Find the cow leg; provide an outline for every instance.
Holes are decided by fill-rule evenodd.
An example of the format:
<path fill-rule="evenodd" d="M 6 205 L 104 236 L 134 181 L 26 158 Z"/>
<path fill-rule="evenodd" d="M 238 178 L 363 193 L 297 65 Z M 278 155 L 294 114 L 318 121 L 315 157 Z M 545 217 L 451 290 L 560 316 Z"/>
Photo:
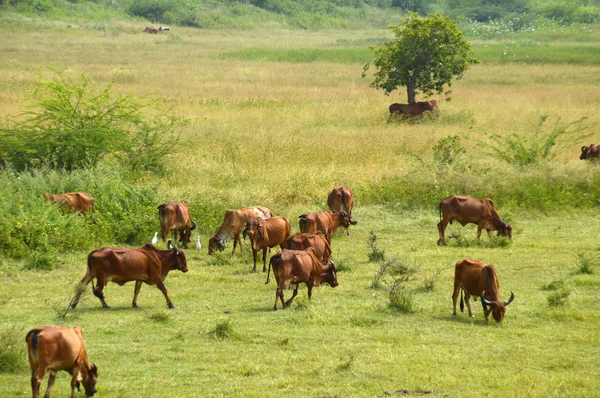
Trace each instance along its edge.
<path fill-rule="evenodd" d="M 285 306 L 289 306 L 288 307 L 292 304 L 294 298 L 297 296 L 298 292 L 299 284 L 296 284 L 295 288 L 294 289 L 292 297 L 288 300 L 286 301 Z M 283 299 L 283 294 L 282 296 L 282 301 Z"/>
<path fill-rule="evenodd" d="M 266 272 L 266 259 L 267 251 L 267 247 L 264 247 L 263 250 L 263 268 L 262 272 Z"/>
<path fill-rule="evenodd" d="M 50 397 L 50 393 L 55 381 L 56 375 L 57 372 L 55 371 L 50 370 L 49 372 L 48 385 L 44 398 L 48 398 Z"/>
<path fill-rule="evenodd" d="M 465 295 L 464 298 L 466 303 L 467 309 L 468 307 L 469 316 L 473 318 L 474 317 L 471 306 L 471 300 L 470 302 L 471 295 L 464 291 Z"/>
<path fill-rule="evenodd" d="M 477 231 L 477 240 L 478 244 L 480 242 L 480 238 L 482 230 L 483 229 L 479 223 Z"/>
<path fill-rule="evenodd" d="M 32 370 L 31 382 L 33 398 L 37 398 L 39 397 L 41 382 L 44 376 L 45 372 L 43 368 L 39 367 L 37 372 L 33 371 Z"/>
<path fill-rule="evenodd" d="M 74 369 L 73 374 L 71 381 L 71 398 L 76 398 L 77 392 L 77 387 L 79 371 Z"/>
<path fill-rule="evenodd" d="M 257 251 L 252 248 L 253 258 L 253 267 L 252 272 L 256 272 L 257 253 Z"/>
<path fill-rule="evenodd" d="M 286 306 L 284 299 L 283 289 L 284 289 L 285 282 L 279 282 L 276 291 L 276 296 L 275 301 L 274 310 L 278 310 L 277 304 L 277 300 L 280 299 L 282 304 L 282 307 L 285 308 Z"/>
<path fill-rule="evenodd" d="M 165 297 L 167 302 L 168 308 L 173 309 L 174 307 L 168 295 L 166 288 L 163 283 L 159 278 L 156 282 L 157 287 L 159 288 Z"/>
<path fill-rule="evenodd" d="M 233 248 L 232 255 L 233 255 L 238 244 L 238 241 L 240 244 L 240 251 L 241 249 L 241 242 L 239 240 L 239 235 L 236 235 L 234 238 Z"/>
<path fill-rule="evenodd" d="M 106 283 L 103 279 L 103 278 L 98 279 L 98 275 L 97 277 L 97 284 L 96 288 L 93 292 L 94 295 L 99 298 L 104 309 L 105 308 L 110 308 L 107 304 L 104 299 L 103 289 L 106 285 Z"/>
<path fill-rule="evenodd" d="M 136 308 L 138 307 L 137 304 L 137 298 L 140 291 L 142 285 L 142 281 L 136 281 L 134 292 L 134 298 L 133 296 L 132 306 Z"/>
<path fill-rule="evenodd" d="M 312 291 L 313 285 L 311 284 L 307 284 L 308 292 L 307 291 L 308 295 L 308 299 L 310 300 L 312 296 Z"/>
<path fill-rule="evenodd" d="M 456 310 L 458 297 L 460 289 L 460 284 L 458 284 L 458 287 L 455 283 L 454 289 L 453 296 L 452 294 L 453 304 L 453 315 L 455 316 L 457 315 Z"/>
<path fill-rule="evenodd" d="M 491 307 L 488 309 L 484 301 L 485 300 L 481 300 L 481 302 L 483 309 L 486 321 L 486 322 L 488 321 L 488 317 L 491 311 Z"/>
<path fill-rule="evenodd" d="M 447 226 L 447 221 L 445 224 L 443 220 L 437 224 L 437 225 L 439 236 L 439 238 L 437 244 L 440 245 L 445 245 L 447 244 L 445 240 L 445 230 Z"/>
<path fill-rule="evenodd" d="M 84 277 L 80 282 L 77 287 L 76 293 L 71 303 L 71 308 L 75 309 L 79 301 L 81 295 L 85 289 L 88 284 L 92 281 L 93 277 L 88 271 Z"/>

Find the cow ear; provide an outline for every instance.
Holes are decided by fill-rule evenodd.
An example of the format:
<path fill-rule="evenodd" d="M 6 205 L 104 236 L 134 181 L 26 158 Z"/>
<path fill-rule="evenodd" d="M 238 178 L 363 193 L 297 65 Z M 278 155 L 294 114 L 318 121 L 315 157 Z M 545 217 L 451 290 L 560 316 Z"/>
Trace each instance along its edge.
<path fill-rule="evenodd" d="M 98 374 L 98 370 L 97 366 L 93 363 L 92 362 L 91 371 L 92 373 L 96 375 Z"/>

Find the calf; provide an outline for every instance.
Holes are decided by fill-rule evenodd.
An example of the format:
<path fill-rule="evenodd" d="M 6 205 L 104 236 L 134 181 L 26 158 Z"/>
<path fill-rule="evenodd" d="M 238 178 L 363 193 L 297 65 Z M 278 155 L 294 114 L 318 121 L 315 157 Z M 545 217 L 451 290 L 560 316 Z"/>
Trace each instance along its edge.
<path fill-rule="evenodd" d="M 314 234 L 321 233 L 325 235 L 329 244 L 331 244 L 331 240 L 332 236 L 339 227 L 342 226 L 346 228 L 350 225 L 350 220 L 347 213 L 344 210 L 334 213 L 327 211 L 305 213 L 299 217 L 300 232 Z"/>
<path fill-rule="evenodd" d="M 323 263 L 327 264 L 331 256 L 332 250 L 326 238 L 323 234 L 318 234 L 316 235 L 308 233 L 297 233 L 286 240 L 284 245 L 286 249 L 297 250 L 304 250 L 310 247 L 312 247 L 318 259 Z"/>
<path fill-rule="evenodd" d="M 403 104 L 395 103 L 390 105 L 389 108 L 390 115 L 388 119 L 388 124 L 391 120 L 393 115 L 396 113 L 399 115 L 406 117 L 418 117 L 422 116 L 423 112 L 428 111 L 433 111 L 439 109 L 435 100 L 428 101 L 420 101 L 410 104 Z"/>
<path fill-rule="evenodd" d="M 97 392 L 96 385 L 98 370 L 95 364 L 89 362 L 82 335 L 82 330 L 78 325 L 72 329 L 54 326 L 33 329 L 27 333 L 26 340 L 28 351 L 28 357 L 31 370 L 31 383 L 33 398 L 39 398 L 41 382 L 46 372 L 49 372 L 48 386 L 44 397 L 48 398 L 55 381 L 57 372 L 65 371 L 71 374 L 71 397 L 76 398 L 76 389 L 79 390 L 80 379 L 83 385 L 87 396 L 92 396 Z"/>
<path fill-rule="evenodd" d="M 152 34 L 156 34 L 158 33 L 158 29 L 154 27 L 145 27 L 144 32 L 146 32 Z"/>
<path fill-rule="evenodd" d="M 45 193 L 43 196 L 45 201 L 49 201 L 65 208 L 71 209 L 80 214 L 93 213 L 94 205 L 94 201 L 92 197 L 88 194 L 83 192 L 72 192 L 68 193 L 56 194 L 51 194 Z"/>
<path fill-rule="evenodd" d="M 268 275 L 266 282 L 268 285 L 271 266 L 277 282 L 276 296 L 274 306 L 274 310 L 278 310 L 277 301 L 279 297 L 284 308 L 290 306 L 298 291 L 299 283 L 306 283 L 308 290 L 308 298 L 311 299 L 312 293 L 312 288 L 319 285 L 323 281 L 332 287 L 336 287 L 338 283 L 336 276 L 337 271 L 332 261 L 327 264 L 320 263 L 312 247 L 302 251 L 292 250 L 283 250 L 271 257 Z M 295 285 L 292 297 L 288 300 L 284 301 L 283 291 L 288 280 L 290 284 Z"/>
<path fill-rule="evenodd" d="M 256 268 L 257 254 L 259 250 L 263 250 L 263 272 L 266 272 L 266 256 L 267 250 L 278 245 L 283 249 L 285 240 L 289 238 L 291 229 L 290 222 L 284 217 L 270 217 L 264 220 L 250 220 L 247 225 L 244 231 L 244 236 L 248 236 L 252 244 L 253 260 L 254 264 L 252 272 L 256 272 Z"/>
<path fill-rule="evenodd" d="M 223 251 L 225 243 L 229 241 L 232 237 L 234 240 L 232 255 L 234 253 L 239 241 L 241 248 L 240 236 L 246 225 L 251 219 L 266 219 L 272 216 L 271 210 L 265 207 L 257 206 L 232 210 L 227 210 L 222 224 L 216 235 L 210 238 L 208 246 L 208 253 L 209 255 L 217 251 Z"/>
<path fill-rule="evenodd" d="M 506 307 L 514 300 L 514 294 L 511 290 L 511 296 L 508 301 L 501 301 L 499 295 L 499 282 L 494 267 L 475 260 L 465 259 L 456 263 L 455 270 L 453 301 L 453 315 L 456 315 L 456 307 L 459 290 L 461 291 L 461 299 L 460 304 L 461 312 L 464 311 L 464 305 L 462 292 L 464 292 L 466 303 L 470 317 L 474 317 L 469 300 L 471 296 L 477 297 L 481 297 L 484 314 L 487 322 L 490 311 L 497 323 L 501 322 L 504 317 Z"/>
<path fill-rule="evenodd" d="M 583 146 L 582 149 L 582 153 L 580 157 L 581 160 L 596 160 L 598 159 L 599 151 L 600 147 L 594 144 L 590 144 L 589 146 Z"/>

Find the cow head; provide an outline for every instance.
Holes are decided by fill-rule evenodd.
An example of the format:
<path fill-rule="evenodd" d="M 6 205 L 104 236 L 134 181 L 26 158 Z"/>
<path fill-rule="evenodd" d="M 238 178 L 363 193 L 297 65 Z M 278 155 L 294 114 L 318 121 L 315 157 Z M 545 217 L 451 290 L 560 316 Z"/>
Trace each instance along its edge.
<path fill-rule="evenodd" d="M 429 100 L 431 101 L 418 101 L 417 103 L 422 110 L 431 110 L 429 111 L 438 110 L 437 103 L 435 100 Z"/>
<path fill-rule="evenodd" d="M 91 363 L 93 364 L 89 365 L 79 373 L 80 380 L 83 385 L 85 390 L 86 396 L 90 397 L 94 395 L 97 391 L 96 385 L 98 374 L 98 370 L 95 364 Z"/>
<path fill-rule="evenodd" d="M 333 288 L 337 286 L 338 286 L 337 275 L 337 270 L 333 261 L 334 260 L 330 260 L 328 266 L 328 268 L 327 277 L 323 280 Z"/>
<path fill-rule="evenodd" d="M 209 239 L 208 248 L 208 254 L 210 255 L 212 254 L 216 251 L 223 251 L 224 249 L 224 243 L 215 235 Z"/>
<path fill-rule="evenodd" d="M 589 154 L 590 150 L 590 147 L 586 146 L 582 146 L 582 153 L 580 157 L 580 160 L 584 160 L 588 159 Z"/>
<path fill-rule="evenodd" d="M 179 250 L 177 246 L 173 246 L 171 242 L 171 240 L 169 240 L 167 245 L 169 250 L 172 250 L 175 257 L 175 262 L 176 266 L 172 269 L 176 269 L 179 270 L 185 273 L 188 272 L 187 263 L 186 258 L 184 252 Z"/>
<path fill-rule="evenodd" d="M 343 227 L 348 228 L 351 223 L 349 216 L 347 212 L 343 210 L 342 210 L 338 212 L 341 222 L 341 224 Z"/>
<path fill-rule="evenodd" d="M 244 231 L 246 235 L 251 241 L 253 244 L 262 240 L 265 235 L 265 231 L 264 220 L 260 219 L 261 220 L 251 220 L 246 224 L 246 228 Z"/>
<path fill-rule="evenodd" d="M 488 301 L 484 296 L 485 291 L 481 293 L 481 299 L 484 304 L 490 307 L 490 309 L 486 311 L 486 320 L 490 310 L 493 317 L 496 322 L 499 323 L 503 320 L 506 308 L 514 299 L 514 294 L 511 290 L 511 297 L 506 301 Z"/>
<path fill-rule="evenodd" d="M 498 230 L 498 236 L 505 236 L 509 238 L 509 240 L 512 240 L 512 227 L 508 224 L 504 222 L 502 222 L 499 229 Z"/>

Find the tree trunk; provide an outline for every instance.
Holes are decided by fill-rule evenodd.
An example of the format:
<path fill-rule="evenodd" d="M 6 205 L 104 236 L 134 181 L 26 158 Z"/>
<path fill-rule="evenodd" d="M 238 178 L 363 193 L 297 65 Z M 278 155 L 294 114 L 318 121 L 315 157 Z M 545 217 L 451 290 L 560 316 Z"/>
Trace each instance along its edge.
<path fill-rule="evenodd" d="M 411 79 L 411 80 L 407 86 L 408 103 L 411 104 L 415 103 L 416 101 L 416 96 L 415 89 L 416 79 Z"/>

